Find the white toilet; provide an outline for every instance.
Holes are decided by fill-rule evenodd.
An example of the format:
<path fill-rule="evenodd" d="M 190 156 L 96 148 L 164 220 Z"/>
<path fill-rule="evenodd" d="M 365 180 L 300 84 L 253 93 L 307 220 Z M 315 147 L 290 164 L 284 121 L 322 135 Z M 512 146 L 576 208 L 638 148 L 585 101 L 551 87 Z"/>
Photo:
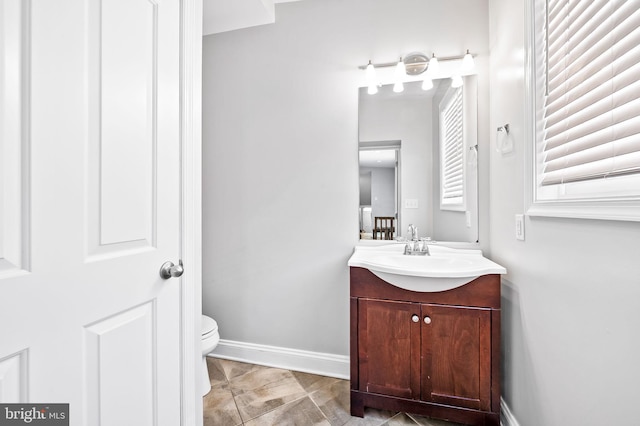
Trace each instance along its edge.
<path fill-rule="evenodd" d="M 216 347 L 220 339 L 217 322 L 208 316 L 202 315 L 202 341 L 203 363 L 203 380 L 202 387 L 203 395 L 205 395 L 211 390 L 211 386 L 208 372 L 207 361 L 206 359 L 208 354 Z"/>

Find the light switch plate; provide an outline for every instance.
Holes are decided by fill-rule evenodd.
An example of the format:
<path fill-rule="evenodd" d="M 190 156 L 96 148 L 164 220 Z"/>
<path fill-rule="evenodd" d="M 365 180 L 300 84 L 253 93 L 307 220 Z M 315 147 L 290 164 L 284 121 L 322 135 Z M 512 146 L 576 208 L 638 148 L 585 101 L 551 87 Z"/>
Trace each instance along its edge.
<path fill-rule="evenodd" d="M 516 239 L 524 241 L 525 240 L 524 219 L 524 215 L 522 214 L 516 214 L 515 217 L 515 223 Z"/>
<path fill-rule="evenodd" d="M 418 207 L 418 199 L 405 199 L 405 208 L 412 209 L 417 209 Z"/>

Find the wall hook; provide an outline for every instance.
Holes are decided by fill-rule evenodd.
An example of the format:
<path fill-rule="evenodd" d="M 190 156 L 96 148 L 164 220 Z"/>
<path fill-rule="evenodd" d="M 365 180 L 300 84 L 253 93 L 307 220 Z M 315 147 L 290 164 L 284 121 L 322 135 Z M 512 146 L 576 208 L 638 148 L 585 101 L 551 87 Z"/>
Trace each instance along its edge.
<path fill-rule="evenodd" d="M 505 131 L 508 136 L 510 130 L 509 129 L 509 125 L 508 123 L 503 126 L 501 126 L 497 128 L 497 132 L 501 132 Z"/>

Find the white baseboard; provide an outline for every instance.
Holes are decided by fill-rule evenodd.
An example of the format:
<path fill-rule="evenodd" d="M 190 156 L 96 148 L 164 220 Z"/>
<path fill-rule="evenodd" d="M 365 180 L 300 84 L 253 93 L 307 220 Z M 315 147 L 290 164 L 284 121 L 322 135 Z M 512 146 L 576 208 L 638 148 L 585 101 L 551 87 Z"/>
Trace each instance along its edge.
<path fill-rule="evenodd" d="M 350 379 L 350 361 L 349 356 L 330 354 L 249 343 L 221 339 L 213 352 L 208 356 L 225 359 L 309 373 L 344 379 Z"/>
<path fill-rule="evenodd" d="M 519 426 L 519 424 L 511 412 L 507 404 L 503 398 L 501 398 L 501 402 L 500 406 L 501 410 L 501 426 Z"/>

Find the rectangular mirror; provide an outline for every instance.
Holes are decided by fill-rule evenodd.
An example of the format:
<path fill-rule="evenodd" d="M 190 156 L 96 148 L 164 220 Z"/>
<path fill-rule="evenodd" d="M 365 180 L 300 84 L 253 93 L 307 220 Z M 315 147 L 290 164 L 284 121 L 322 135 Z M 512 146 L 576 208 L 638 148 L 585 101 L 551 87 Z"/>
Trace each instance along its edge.
<path fill-rule="evenodd" d="M 427 91 L 422 90 L 420 82 L 405 83 L 404 92 L 394 93 L 391 85 L 381 86 L 377 94 L 369 95 L 366 87 L 359 89 L 360 239 L 388 239 L 408 238 L 407 227 L 411 224 L 418 228 L 420 237 L 430 237 L 435 241 L 478 242 L 477 109 L 477 75 L 463 76 L 463 85 L 458 88 L 451 87 L 451 78 L 434 80 L 434 87 Z"/>

